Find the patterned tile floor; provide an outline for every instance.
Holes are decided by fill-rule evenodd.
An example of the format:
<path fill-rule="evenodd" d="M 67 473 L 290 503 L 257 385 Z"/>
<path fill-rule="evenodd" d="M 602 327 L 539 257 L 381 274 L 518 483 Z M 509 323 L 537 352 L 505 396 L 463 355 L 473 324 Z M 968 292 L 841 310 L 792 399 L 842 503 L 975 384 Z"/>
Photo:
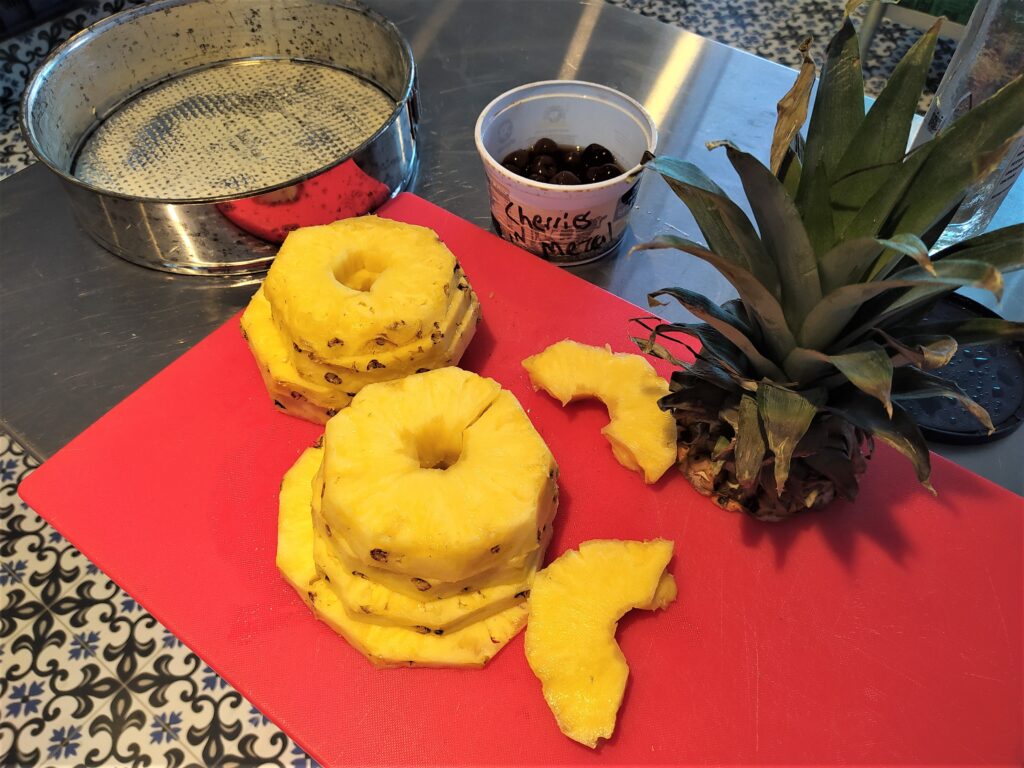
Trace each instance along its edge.
<path fill-rule="evenodd" d="M 36 464 L 10 437 L 0 434 L 0 745 L 0 763 L 4 766 L 239 766 L 243 765 L 312 766 L 316 763 L 132 599 L 18 499 L 15 489 Z M 788 65 L 797 65 L 796 43 L 810 33 L 821 47 L 841 15 L 841 0 L 801 0 L 787 4 L 766 0 L 610 0 L 619 5 Z M 25 81 L 47 52 L 89 22 L 142 0 L 90 0 L 81 9 L 0 44 L 0 179 L 32 162 L 16 127 L 18 103 Z M 876 93 L 892 65 L 917 36 L 886 22 L 874 40 L 872 58 L 867 64 L 869 91 Z M 952 48 L 946 44 L 938 59 L 947 62 Z M 932 79 L 941 77 L 941 62 Z"/>

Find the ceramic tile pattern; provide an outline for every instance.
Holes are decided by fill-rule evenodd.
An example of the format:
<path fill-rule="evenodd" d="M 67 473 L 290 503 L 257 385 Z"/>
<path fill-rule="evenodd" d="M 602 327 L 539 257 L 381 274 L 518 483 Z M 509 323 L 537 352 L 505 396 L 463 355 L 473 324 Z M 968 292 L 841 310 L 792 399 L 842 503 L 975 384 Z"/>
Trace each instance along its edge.
<path fill-rule="evenodd" d="M 15 441 L 0 433 L 0 730 L 0 763 L 5 766 L 209 766 L 270 765 L 309 768 L 316 763 L 147 612 L 18 499 L 17 485 L 37 464 Z M 616 4 L 793 67 L 800 62 L 795 46 L 809 34 L 816 40 L 816 57 L 841 16 L 840 0 L 800 0 L 788 4 L 767 0 L 610 0 Z M 52 48 L 89 23 L 141 0 L 93 0 L 74 12 L 0 43 L 0 179 L 30 164 L 30 157 L 17 129 L 18 103 L 27 77 Z M 878 30 L 866 68 L 868 91 L 876 94 L 895 62 L 918 35 L 887 22 Z M 953 47 L 944 41 L 932 79 L 937 81 Z"/>

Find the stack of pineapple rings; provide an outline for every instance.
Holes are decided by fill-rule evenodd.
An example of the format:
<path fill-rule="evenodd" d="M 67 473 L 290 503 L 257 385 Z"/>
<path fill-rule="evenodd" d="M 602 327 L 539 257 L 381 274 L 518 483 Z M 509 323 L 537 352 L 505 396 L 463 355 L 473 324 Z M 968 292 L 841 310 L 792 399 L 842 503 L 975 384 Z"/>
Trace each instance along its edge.
<path fill-rule="evenodd" d="M 430 229 L 369 216 L 295 230 L 285 240 L 264 282 L 243 314 L 241 326 L 271 397 L 280 410 L 322 424 L 347 405 L 363 386 L 457 363 L 472 338 L 479 317 L 480 305 L 454 256 Z"/>
<path fill-rule="evenodd" d="M 378 666 L 483 666 L 526 624 L 528 593 L 549 541 L 558 500 L 557 467 L 551 453 L 514 396 L 492 380 L 453 366 L 365 388 L 347 408 L 329 421 L 321 447 L 309 448 L 287 474 L 282 485 L 277 565 L 318 616 Z"/>

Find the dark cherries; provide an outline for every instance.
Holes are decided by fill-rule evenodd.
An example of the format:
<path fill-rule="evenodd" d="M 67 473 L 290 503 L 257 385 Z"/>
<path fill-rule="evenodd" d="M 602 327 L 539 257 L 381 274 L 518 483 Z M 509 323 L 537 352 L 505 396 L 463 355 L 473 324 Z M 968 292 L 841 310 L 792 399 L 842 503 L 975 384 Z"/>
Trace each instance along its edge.
<path fill-rule="evenodd" d="M 579 146 L 559 145 L 549 138 L 545 137 L 536 140 L 531 148 L 515 150 L 502 159 L 502 164 L 507 170 L 535 181 L 563 185 L 575 185 L 600 182 L 618 177 L 624 173 L 609 150 L 601 145 L 593 143 L 583 149 Z"/>

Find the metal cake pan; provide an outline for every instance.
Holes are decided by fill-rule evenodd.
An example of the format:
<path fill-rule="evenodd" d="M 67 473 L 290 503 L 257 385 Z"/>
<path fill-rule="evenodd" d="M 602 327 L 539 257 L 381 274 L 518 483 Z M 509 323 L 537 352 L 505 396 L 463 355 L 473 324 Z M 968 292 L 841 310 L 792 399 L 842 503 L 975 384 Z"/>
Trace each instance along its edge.
<path fill-rule="evenodd" d="M 172 272 L 202 274 L 236 274 L 265 270 L 289 230 L 367 213 L 405 187 L 416 168 L 416 74 L 410 46 L 391 22 L 354 0 L 161 0 L 120 12 L 89 27 L 55 50 L 31 79 L 22 102 L 22 131 L 36 156 L 61 179 L 80 225 L 106 249 L 136 264 Z"/>

